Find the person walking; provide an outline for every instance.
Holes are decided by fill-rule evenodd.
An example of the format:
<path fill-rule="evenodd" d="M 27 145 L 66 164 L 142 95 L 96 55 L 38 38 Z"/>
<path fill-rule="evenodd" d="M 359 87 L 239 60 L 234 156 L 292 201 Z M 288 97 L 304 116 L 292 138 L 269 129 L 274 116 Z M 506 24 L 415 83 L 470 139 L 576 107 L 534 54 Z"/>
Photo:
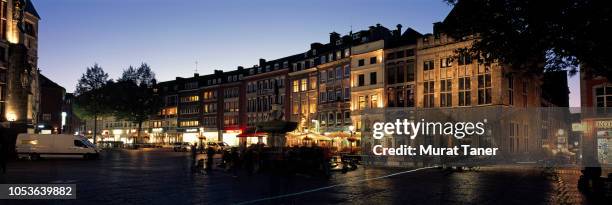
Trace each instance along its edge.
<path fill-rule="evenodd" d="M 233 148 L 231 151 L 231 167 L 233 175 L 234 178 L 238 177 L 238 171 L 240 167 L 240 157 L 238 152 L 237 149 Z"/>
<path fill-rule="evenodd" d="M 208 172 L 212 171 L 213 161 L 214 163 L 214 157 L 215 151 L 212 146 L 208 146 L 206 154 L 207 154 L 206 169 L 207 173 Z"/>
<path fill-rule="evenodd" d="M 197 171 L 197 149 L 196 151 L 197 147 L 197 143 L 193 145 L 191 145 L 191 149 L 190 152 L 191 150 L 192 166 L 192 171 L 195 172 Z"/>

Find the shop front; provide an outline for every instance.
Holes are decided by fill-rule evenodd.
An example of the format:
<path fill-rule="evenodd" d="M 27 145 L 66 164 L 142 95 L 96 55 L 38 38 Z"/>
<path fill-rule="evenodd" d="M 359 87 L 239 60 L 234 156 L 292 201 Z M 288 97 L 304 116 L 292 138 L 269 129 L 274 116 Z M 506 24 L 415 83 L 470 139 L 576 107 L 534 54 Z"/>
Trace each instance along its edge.
<path fill-rule="evenodd" d="M 180 128 L 177 130 L 179 134 L 179 141 L 181 142 L 188 143 L 192 145 L 196 143 L 200 143 L 201 139 L 199 138 L 201 137 L 199 128 Z"/>
<path fill-rule="evenodd" d="M 573 126 L 573 130 L 583 132 L 583 136 L 581 142 L 581 157 L 585 166 L 597 166 L 608 167 L 612 166 L 612 118 L 602 118 L 588 119 L 582 119 L 582 123 Z"/>
<path fill-rule="evenodd" d="M 597 156 L 598 162 L 603 165 L 612 165 L 612 119 L 608 120 L 599 120 L 595 121 L 596 136 L 595 140 Z"/>

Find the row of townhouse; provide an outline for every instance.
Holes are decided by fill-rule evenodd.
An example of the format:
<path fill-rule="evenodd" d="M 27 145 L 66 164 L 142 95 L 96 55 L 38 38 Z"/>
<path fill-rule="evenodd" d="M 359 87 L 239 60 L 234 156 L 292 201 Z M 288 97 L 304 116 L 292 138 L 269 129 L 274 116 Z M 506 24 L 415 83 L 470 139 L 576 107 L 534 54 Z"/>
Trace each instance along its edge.
<path fill-rule="evenodd" d="M 264 142 L 265 134 L 245 133 L 260 123 L 271 120 L 274 105 L 281 105 L 281 119 L 299 123 L 297 129 L 287 135 L 289 146 L 315 143 L 322 146 L 354 146 L 368 149 L 375 144 L 390 146 L 413 143 L 450 144 L 457 143 L 445 136 L 415 140 L 407 143 L 405 138 L 387 137 L 383 141 L 370 138 L 372 123 L 397 117 L 419 118 L 418 114 L 395 115 L 389 112 L 413 110 L 435 110 L 439 112 L 448 112 L 445 116 L 452 116 L 455 111 L 470 108 L 496 109 L 519 108 L 537 108 L 543 105 L 541 85 L 541 76 L 529 76 L 516 73 L 509 67 L 495 63 L 489 64 L 481 63 L 469 56 L 457 53 L 457 49 L 470 48 L 473 38 L 454 39 L 442 31 L 440 23 L 435 23 L 433 34 L 422 34 L 410 28 L 403 32 L 400 24 L 392 30 L 378 24 L 367 29 L 342 36 L 334 32 L 330 34 L 328 43 L 312 43 L 306 52 L 270 61 L 261 58 L 258 65 L 248 68 L 239 67 L 231 71 L 215 70 L 214 74 L 200 75 L 159 83 L 158 88 L 164 100 L 164 108 L 150 122 L 150 139 L 166 142 L 182 141 L 187 142 L 196 142 L 203 139 L 226 142 L 231 145 Z M 491 130 L 512 130 L 509 134 L 489 133 L 485 137 L 469 142 L 475 145 L 498 145 L 513 153 L 531 153 L 549 142 L 543 136 L 542 126 L 527 113 L 507 119 L 501 119 L 491 126 Z M 483 118 L 483 113 L 471 112 L 473 116 Z M 498 114 L 488 116 L 491 120 Z M 568 89 L 566 84 L 558 86 Z"/>

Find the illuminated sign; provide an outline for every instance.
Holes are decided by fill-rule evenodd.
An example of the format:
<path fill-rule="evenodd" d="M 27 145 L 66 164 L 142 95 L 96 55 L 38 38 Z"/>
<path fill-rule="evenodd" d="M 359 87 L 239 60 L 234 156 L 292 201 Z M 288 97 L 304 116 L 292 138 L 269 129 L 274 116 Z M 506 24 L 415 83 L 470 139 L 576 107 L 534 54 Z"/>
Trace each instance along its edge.
<path fill-rule="evenodd" d="M 612 128 L 612 121 L 596 121 L 595 123 L 595 127 L 598 128 Z"/>
<path fill-rule="evenodd" d="M 572 131 L 574 131 L 579 132 L 584 131 L 584 125 L 581 123 L 572 123 Z"/>
<path fill-rule="evenodd" d="M 194 128 L 190 129 L 186 129 L 185 132 L 198 132 L 198 129 L 197 128 Z"/>

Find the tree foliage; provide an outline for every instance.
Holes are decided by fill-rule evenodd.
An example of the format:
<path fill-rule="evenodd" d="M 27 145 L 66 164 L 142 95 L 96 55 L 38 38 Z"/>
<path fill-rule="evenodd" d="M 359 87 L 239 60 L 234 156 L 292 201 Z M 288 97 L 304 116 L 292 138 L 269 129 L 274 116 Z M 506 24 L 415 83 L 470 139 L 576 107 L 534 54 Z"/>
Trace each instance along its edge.
<path fill-rule="evenodd" d="M 94 142 L 96 142 L 97 128 L 97 121 L 99 117 L 110 114 L 111 108 L 109 103 L 110 99 L 110 94 L 106 87 L 107 84 L 113 81 L 108 78 L 108 74 L 97 64 L 92 67 L 88 67 L 85 72 L 79 80 L 76 89 L 75 112 L 82 119 L 94 119 L 94 135 L 93 133 Z"/>
<path fill-rule="evenodd" d="M 456 38 L 474 35 L 478 37 L 472 48 L 467 50 L 475 56 L 480 56 L 485 61 L 497 60 L 526 72 L 540 73 L 549 70 L 569 70 L 571 74 L 575 74 L 578 68 L 587 69 L 595 75 L 605 76 L 612 80 L 612 53 L 607 49 L 612 48 L 612 39 L 607 36 L 607 31 L 611 24 L 612 9 L 608 2 L 597 0 L 444 0 L 454 6 L 453 10 L 445 20 L 442 28 L 449 34 Z"/>
<path fill-rule="evenodd" d="M 110 80 L 108 75 L 97 63 L 93 66 L 87 68 L 85 73 L 80 78 L 76 87 L 76 94 L 78 95 L 101 88 Z"/>
<path fill-rule="evenodd" d="M 158 95 L 153 88 L 156 82 L 155 75 L 147 64 L 143 63 L 139 68 L 135 69 L 131 66 L 123 72 L 122 76 L 117 82 L 111 83 L 106 86 L 110 93 L 112 106 L 114 111 L 113 113 L 115 117 L 136 123 L 138 124 L 138 138 L 140 134 L 142 123 L 149 119 L 150 116 L 157 113 L 161 106 L 161 101 Z"/>
<path fill-rule="evenodd" d="M 136 69 L 132 66 L 130 66 L 126 69 L 123 72 L 121 77 L 118 81 L 131 81 L 135 83 L 137 85 L 145 85 L 150 86 L 155 84 L 156 83 L 155 74 L 151 69 L 149 65 L 145 63 L 143 63 Z"/>

